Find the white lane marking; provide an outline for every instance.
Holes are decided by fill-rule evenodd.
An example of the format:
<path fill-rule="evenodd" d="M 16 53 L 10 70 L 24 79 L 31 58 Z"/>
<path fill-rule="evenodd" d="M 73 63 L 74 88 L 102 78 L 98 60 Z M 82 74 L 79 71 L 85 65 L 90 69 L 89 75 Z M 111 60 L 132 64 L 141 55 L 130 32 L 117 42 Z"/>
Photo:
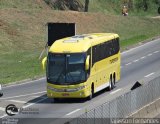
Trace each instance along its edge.
<path fill-rule="evenodd" d="M 156 51 L 153 53 L 158 53 L 160 51 Z"/>
<path fill-rule="evenodd" d="M 32 103 L 22 107 L 23 108 L 27 108 L 31 106 L 40 102 L 43 101 L 49 97 L 46 97 L 42 99 L 37 101 L 38 102 Z"/>
<path fill-rule="evenodd" d="M 44 96 L 30 96 L 33 98 L 47 98 Z"/>
<path fill-rule="evenodd" d="M 151 73 L 143 77 L 147 77 L 146 78 L 154 74 L 154 73 L 155 72 Z"/>
<path fill-rule="evenodd" d="M 149 54 L 146 56 L 151 56 L 153 54 Z"/>
<path fill-rule="evenodd" d="M 123 89 L 118 89 L 114 91 L 109 94 L 114 94 L 120 91 L 121 90 Z"/>
<path fill-rule="evenodd" d="M 27 103 L 25 101 L 13 100 L 7 100 L 11 102 L 22 103 Z"/>
<path fill-rule="evenodd" d="M 32 96 L 30 97 L 37 98 L 42 96 Z"/>
<path fill-rule="evenodd" d="M 31 83 L 45 79 L 45 77 L 35 80 L 30 81 L 23 83 L 15 84 L 7 86 L 4 86 L 3 89 L 10 87 L 18 86 L 27 84 Z"/>
<path fill-rule="evenodd" d="M 132 61 L 134 62 L 138 62 L 140 60 L 138 59 L 136 60 Z"/>
<path fill-rule="evenodd" d="M 147 56 L 143 56 L 143 57 L 140 58 L 142 59 L 147 58 L 145 57 Z"/>
<path fill-rule="evenodd" d="M 72 114 L 82 109 L 77 109 L 73 111 L 65 115 L 67 115 L 67 116 Z"/>
<path fill-rule="evenodd" d="M 125 65 L 129 65 L 133 63 L 130 63 L 132 62 L 128 63 Z"/>
<path fill-rule="evenodd" d="M 156 39 L 156 40 L 151 41 L 143 44 L 139 46 L 126 51 L 125 51 L 120 54 L 125 54 L 134 50 L 140 48 L 144 46 L 146 46 L 153 43 L 154 42 L 159 41 L 160 39 Z"/>
<path fill-rule="evenodd" d="M 39 92 L 28 94 L 22 95 L 9 97 L 4 98 L 0 98 L 0 100 L 4 100 L 16 98 L 21 97 L 33 95 L 44 93 L 46 93 L 46 91 L 41 91 L 43 92 Z"/>
<path fill-rule="evenodd" d="M 0 116 L 0 118 L 3 118 L 9 116 L 6 114 L 2 115 L 4 116 Z"/>
<path fill-rule="evenodd" d="M 5 111 L 5 108 L 1 107 L 0 108 L 1 111 Z"/>

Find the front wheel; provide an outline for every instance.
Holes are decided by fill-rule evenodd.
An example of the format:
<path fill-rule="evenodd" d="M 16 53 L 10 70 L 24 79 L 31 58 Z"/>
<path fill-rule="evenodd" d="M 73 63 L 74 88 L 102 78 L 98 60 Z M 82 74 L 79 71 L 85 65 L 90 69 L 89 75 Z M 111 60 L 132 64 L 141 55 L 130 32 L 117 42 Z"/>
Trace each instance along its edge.
<path fill-rule="evenodd" d="M 88 100 L 91 100 L 93 98 L 94 90 L 92 85 L 91 89 L 91 93 L 89 97 L 88 96 Z"/>
<path fill-rule="evenodd" d="M 58 102 L 59 100 L 59 98 L 53 98 L 54 102 Z"/>
<path fill-rule="evenodd" d="M 49 98 L 49 100 L 51 103 L 55 103 L 59 101 L 59 98 Z"/>

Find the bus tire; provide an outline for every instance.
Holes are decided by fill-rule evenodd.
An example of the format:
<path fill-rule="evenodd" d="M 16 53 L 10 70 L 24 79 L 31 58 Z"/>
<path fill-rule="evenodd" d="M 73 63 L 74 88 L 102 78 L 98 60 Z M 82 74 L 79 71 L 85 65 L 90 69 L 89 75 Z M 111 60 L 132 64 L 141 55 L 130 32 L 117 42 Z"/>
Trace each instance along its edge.
<path fill-rule="evenodd" d="M 92 83 L 91 90 L 91 94 L 89 95 L 88 100 L 91 100 L 93 98 L 94 90 L 94 85 Z"/>
<path fill-rule="evenodd" d="M 116 83 L 116 74 L 114 72 L 113 79 L 113 89 L 115 87 Z"/>
<path fill-rule="evenodd" d="M 53 98 L 54 102 L 55 103 L 59 101 L 59 98 Z"/>
<path fill-rule="evenodd" d="M 113 89 L 114 85 L 112 79 L 112 75 L 110 78 L 109 85 L 107 90 L 110 91 Z"/>

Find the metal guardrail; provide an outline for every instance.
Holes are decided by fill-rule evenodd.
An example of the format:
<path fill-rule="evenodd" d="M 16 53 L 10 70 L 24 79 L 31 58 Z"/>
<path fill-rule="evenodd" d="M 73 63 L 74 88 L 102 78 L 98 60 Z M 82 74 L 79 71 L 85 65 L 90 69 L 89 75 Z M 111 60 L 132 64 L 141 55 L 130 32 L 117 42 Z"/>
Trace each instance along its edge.
<path fill-rule="evenodd" d="M 86 112 L 78 117 L 73 119 L 66 123 L 69 124 L 109 124 L 110 122 L 110 118 L 124 118 L 126 117 L 137 110 L 150 103 L 160 97 L 160 76 L 156 78 L 136 89 L 128 92 L 116 98 L 111 101 L 105 103 L 91 110 Z"/>

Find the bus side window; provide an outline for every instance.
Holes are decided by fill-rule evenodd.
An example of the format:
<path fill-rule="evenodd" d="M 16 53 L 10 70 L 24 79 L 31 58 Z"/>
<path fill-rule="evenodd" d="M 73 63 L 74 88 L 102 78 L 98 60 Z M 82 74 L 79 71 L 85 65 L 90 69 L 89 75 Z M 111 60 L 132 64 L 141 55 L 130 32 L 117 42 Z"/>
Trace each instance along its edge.
<path fill-rule="evenodd" d="M 108 45 L 109 49 L 109 56 L 112 56 L 113 52 L 112 47 L 112 41 L 110 40 Z"/>
<path fill-rule="evenodd" d="M 92 67 L 96 61 L 96 47 L 94 45 L 92 48 Z"/>

